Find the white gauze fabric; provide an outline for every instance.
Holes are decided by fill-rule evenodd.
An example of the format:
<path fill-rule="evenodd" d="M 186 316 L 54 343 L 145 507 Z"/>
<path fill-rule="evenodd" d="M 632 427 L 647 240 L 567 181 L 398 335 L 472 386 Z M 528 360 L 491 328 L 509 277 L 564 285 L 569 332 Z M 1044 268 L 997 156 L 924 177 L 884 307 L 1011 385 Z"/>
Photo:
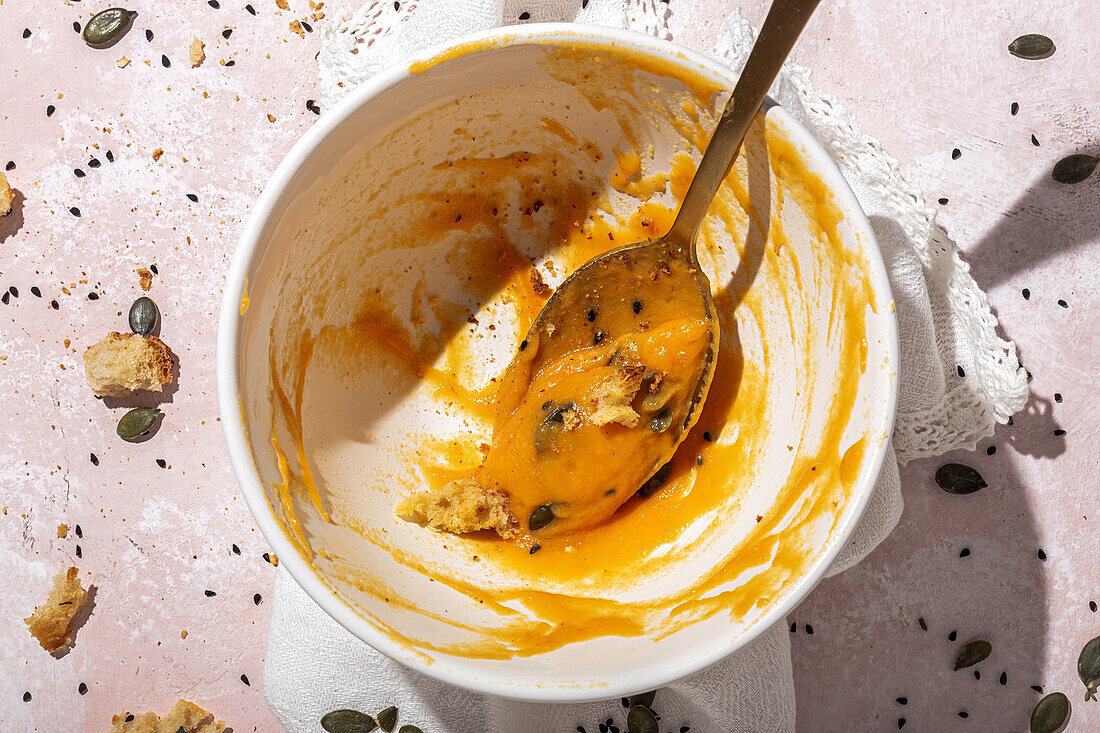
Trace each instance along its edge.
<path fill-rule="evenodd" d="M 897 524 L 902 508 L 897 464 L 957 449 L 969 449 L 1026 404 L 1027 383 L 1013 344 L 997 336 L 995 319 L 955 245 L 936 223 L 920 192 L 903 180 L 896 162 L 877 141 L 865 135 L 836 98 L 813 87 L 808 69 L 788 63 L 770 94 L 812 131 L 839 165 L 870 220 L 891 279 L 900 332 L 899 397 L 892 446 L 863 518 L 828 573 L 836 574 L 862 560 Z M 284 571 L 278 577 L 264 676 L 264 694 L 277 716 L 291 732 L 320 731 L 318 720 L 327 711 L 344 707 L 372 711 L 399 701 L 402 722 L 413 722 L 430 733 L 569 733 L 581 725 L 591 733 L 610 717 L 625 732 L 625 711 L 618 700 L 572 705 L 517 703 L 470 693 L 438 682 L 405 668 L 356 639 L 324 613 Z M 326 7 L 319 60 L 321 107 L 328 109 L 358 84 L 417 51 L 530 14 L 529 22 L 566 21 L 626 28 L 669 39 L 673 12 L 679 27 L 691 26 L 692 2 L 647 0 L 511 0 L 411 0 Z M 780 623 L 728 660 L 659 691 L 654 706 L 662 716 L 662 730 L 688 724 L 696 733 L 794 731 L 795 702 L 788 630 Z M 743 66 L 755 35 L 751 25 L 732 9 L 713 48 L 698 49 L 738 71 Z"/>

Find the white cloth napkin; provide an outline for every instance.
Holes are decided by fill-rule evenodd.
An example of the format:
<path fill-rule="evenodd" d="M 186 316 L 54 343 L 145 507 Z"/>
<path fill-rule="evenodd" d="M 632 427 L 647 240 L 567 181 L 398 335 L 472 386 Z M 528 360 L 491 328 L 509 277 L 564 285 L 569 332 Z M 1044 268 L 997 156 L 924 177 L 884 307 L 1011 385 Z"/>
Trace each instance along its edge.
<path fill-rule="evenodd" d="M 969 449 L 1025 404 L 1028 387 L 1013 344 L 1000 338 L 986 297 L 973 280 L 955 245 L 938 226 L 921 193 L 902 180 L 896 161 L 860 129 L 835 97 L 816 90 L 808 70 L 789 63 L 771 91 L 773 97 L 812 130 L 837 162 L 870 219 L 891 278 L 900 330 L 900 392 L 892 447 L 865 514 L 828 574 L 836 574 L 858 562 L 890 533 L 902 513 L 897 463 L 958 449 Z M 465 692 L 406 669 L 356 639 L 317 607 L 284 571 L 278 577 L 264 678 L 265 697 L 289 732 L 318 731 L 321 714 L 345 706 L 371 712 L 393 703 L 400 704 L 402 722 L 415 722 L 428 733 L 567 733 L 582 725 L 591 733 L 610 717 L 626 732 L 625 711 L 618 701 L 572 705 L 515 703 Z M 424 48 L 516 19 L 525 10 L 533 21 L 572 21 L 633 29 L 669 39 L 671 14 L 690 16 L 692 3 L 674 5 L 655 0 L 525 0 L 521 7 L 511 0 L 415 0 L 410 3 L 365 2 L 352 8 L 328 8 L 319 58 L 321 103 L 327 109 L 362 80 Z M 795 703 L 787 624 L 777 625 L 741 652 L 705 671 L 659 691 L 654 706 L 662 716 L 662 730 L 688 724 L 695 733 L 793 731 Z M 736 10 L 731 10 L 712 49 L 699 49 L 739 71 L 747 57 L 755 32 Z M 690 27 L 691 17 L 677 18 L 677 27 Z"/>

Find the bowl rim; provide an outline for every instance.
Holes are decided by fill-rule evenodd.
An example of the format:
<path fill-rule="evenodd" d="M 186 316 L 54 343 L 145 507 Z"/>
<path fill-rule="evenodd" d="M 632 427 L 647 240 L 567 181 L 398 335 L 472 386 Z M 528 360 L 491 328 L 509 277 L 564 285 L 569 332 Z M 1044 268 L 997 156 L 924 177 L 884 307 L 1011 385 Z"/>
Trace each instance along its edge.
<path fill-rule="evenodd" d="M 233 470 L 247 504 L 264 537 L 295 581 L 330 617 L 363 642 L 404 665 L 437 680 L 475 692 L 516 700 L 543 702 L 578 702 L 611 699 L 662 687 L 721 662 L 764 634 L 799 604 L 821 580 L 860 522 L 887 455 L 895 419 L 898 390 L 898 333 L 892 291 L 878 244 L 862 207 L 838 167 L 812 132 L 770 98 L 765 104 L 769 114 L 778 114 L 798 136 L 797 140 L 844 210 L 857 216 L 846 217 L 864 243 L 873 285 L 882 303 L 890 302 L 883 335 L 891 391 L 886 395 L 884 435 L 855 486 L 845 524 L 838 527 L 835 541 L 784 597 L 730 644 L 702 652 L 676 665 L 666 665 L 643 676 L 627 670 L 602 687 L 553 682 L 519 683 L 496 671 L 466 675 L 426 661 L 373 626 L 323 582 L 293 546 L 269 504 L 249 448 L 239 402 L 239 334 L 243 318 L 239 308 L 246 290 L 246 276 L 266 243 L 260 239 L 295 175 L 331 134 L 374 97 L 413 76 L 412 63 L 426 62 L 465 44 L 489 43 L 491 48 L 473 46 L 469 54 L 506 46 L 559 41 L 589 41 L 623 47 L 721 78 L 737 78 L 727 66 L 685 46 L 629 30 L 564 23 L 540 23 L 490 29 L 427 48 L 360 84 L 302 135 L 279 164 L 254 204 L 244 225 L 228 270 L 220 312 L 216 348 L 218 401 L 223 433 Z"/>

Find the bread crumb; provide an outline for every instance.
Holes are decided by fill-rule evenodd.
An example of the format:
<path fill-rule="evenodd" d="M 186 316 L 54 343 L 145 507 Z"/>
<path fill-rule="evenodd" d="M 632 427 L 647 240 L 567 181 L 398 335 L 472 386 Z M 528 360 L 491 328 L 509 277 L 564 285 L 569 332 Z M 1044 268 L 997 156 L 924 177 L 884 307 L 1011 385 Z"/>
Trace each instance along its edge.
<path fill-rule="evenodd" d="M 57 538 L 65 538 L 68 533 L 68 525 L 65 523 L 60 523 L 57 528 Z"/>
<path fill-rule="evenodd" d="M 55 652 L 72 643 L 75 632 L 72 626 L 73 620 L 87 600 L 88 594 L 77 578 L 79 571 L 75 566 L 54 576 L 53 586 L 44 604 L 35 608 L 34 612 L 24 620 L 30 632 L 38 641 L 42 648 L 51 653 Z"/>
<path fill-rule="evenodd" d="M 195 68 L 201 65 L 206 58 L 204 50 L 205 44 L 202 40 L 194 36 L 189 45 L 189 59 L 191 68 Z"/>
<path fill-rule="evenodd" d="M 438 489 L 419 493 L 401 502 L 396 509 L 397 516 L 404 520 L 427 525 L 439 530 L 457 534 L 489 529 L 494 530 L 504 538 L 515 534 L 515 520 L 507 509 L 508 500 L 505 495 L 484 487 L 472 477 L 453 481 Z"/>
<path fill-rule="evenodd" d="M 8 182 L 6 175 L 0 171 L 0 216 L 5 216 L 9 214 L 11 210 L 11 206 L 14 199 L 14 194 Z"/>
<path fill-rule="evenodd" d="M 134 714 L 123 713 L 113 716 L 110 733 L 178 733 L 182 730 L 186 733 L 222 733 L 226 727 L 224 722 L 215 720 L 213 715 L 189 701 L 180 699 L 166 716 L 162 718 L 153 712 Z"/>
<path fill-rule="evenodd" d="M 131 64 L 131 60 L 127 56 L 122 56 L 116 61 L 116 65 L 120 68 L 126 68 Z"/>
<path fill-rule="evenodd" d="M 532 268 L 530 272 L 530 278 L 534 293 L 539 296 L 544 296 L 548 294 L 551 289 L 545 282 L 540 271 L 536 268 Z"/>
<path fill-rule="evenodd" d="M 594 385 L 582 403 L 584 416 L 590 423 L 600 426 L 612 423 L 618 423 L 628 427 L 633 427 L 638 424 L 639 416 L 630 404 L 641 387 L 646 368 L 639 365 L 626 365 L 619 367 Z"/>
<path fill-rule="evenodd" d="M 172 379 L 173 355 L 168 346 L 155 336 L 143 337 L 137 334 L 124 334 L 112 332 L 86 350 L 84 356 L 86 377 L 89 385 L 98 397 L 121 397 L 140 391 L 158 391 Z"/>
<path fill-rule="evenodd" d="M 288 0 L 275 0 L 275 3 L 278 8 L 285 10 L 289 9 Z"/>
<path fill-rule="evenodd" d="M 298 35 L 304 39 L 305 35 L 304 29 L 302 27 L 301 22 L 297 19 L 293 19 L 289 24 L 289 29 L 294 33 Z"/>
<path fill-rule="evenodd" d="M 186 639 L 188 635 L 188 634 L 187 630 L 181 630 L 180 635 L 181 639 Z"/>
<path fill-rule="evenodd" d="M 162 156 L 164 152 L 162 148 L 157 148 L 152 154 L 152 159 L 157 162 Z"/>
<path fill-rule="evenodd" d="M 279 563 L 279 559 L 275 553 L 269 553 L 270 562 L 274 567 L 278 567 Z"/>
<path fill-rule="evenodd" d="M 139 277 L 139 285 L 142 290 L 147 292 L 151 289 L 153 274 L 148 268 L 142 267 L 135 270 L 136 273 Z"/>
<path fill-rule="evenodd" d="M 267 118 L 269 122 L 273 123 L 276 121 L 276 117 L 270 113 L 267 113 Z"/>

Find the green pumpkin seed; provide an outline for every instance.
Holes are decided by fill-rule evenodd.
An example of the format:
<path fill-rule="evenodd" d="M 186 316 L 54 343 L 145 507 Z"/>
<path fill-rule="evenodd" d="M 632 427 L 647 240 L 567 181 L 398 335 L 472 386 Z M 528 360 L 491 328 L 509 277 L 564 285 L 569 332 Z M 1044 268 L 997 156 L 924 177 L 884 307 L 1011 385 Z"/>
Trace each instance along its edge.
<path fill-rule="evenodd" d="M 647 707 L 643 705 L 634 705 L 629 710 L 627 720 L 628 733 L 659 733 L 658 725 L 654 713 Z"/>
<path fill-rule="evenodd" d="M 133 332 L 144 337 L 149 335 L 154 331 L 159 320 L 159 311 L 154 301 L 147 297 L 140 297 L 131 306 L 128 317 L 130 327 Z"/>
<path fill-rule="evenodd" d="M 564 413 L 574 409 L 576 405 L 572 402 L 565 402 L 554 409 L 541 421 L 535 431 L 534 439 L 536 450 L 541 453 L 551 448 L 558 435 L 564 428 Z"/>
<path fill-rule="evenodd" d="M 340 709 L 329 712 L 322 717 L 320 723 L 322 728 L 329 733 L 368 733 L 377 727 L 376 721 L 370 716 L 357 710 L 345 709 Z"/>
<path fill-rule="evenodd" d="M 128 440 L 136 439 L 149 432 L 160 413 L 159 408 L 136 408 L 129 411 L 119 420 L 116 431 L 121 438 Z"/>
<path fill-rule="evenodd" d="M 177 730 L 176 733 L 187 733 L 185 727 L 181 725 Z"/>
<path fill-rule="evenodd" d="M 1086 687 L 1086 701 L 1097 701 L 1097 690 L 1100 685 L 1100 636 L 1091 640 L 1083 647 L 1078 660 L 1077 668 L 1079 677 Z"/>
<path fill-rule="evenodd" d="M 1053 55 L 1055 48 L 1053 41 L 1048 37 L 1040 34 L 1027 34 L 1019 37 L 1009 44 L 1008 48 L 1011 54 L 1020 58 L 1029 59 L 1042 59 Z"/>
<path fill-rule="evenodd" d="M 1038 702 L 1032 712 L 1030 719 L 1030 733 L 1061 733 L 1069 722 L 1071 711 L 1070 701 L 1066 695 L 1060 692 L 1056 692 L 1045 696 Z"/>
<path fill-rule="evenodd" d="M 655 689 L 654 691 L 633 695 L 628 698 L 628 707 L 631 708 L 637 705 L 641 705 L 646 707 L 652 709 L 656 693 Z"/>
<path fill-rule="evenodd" d="M 1074 154 L 1063 158 L 1056 163 L 1050 176 L 1054 181 L 1064 184 L 1075 184 L 1086 180 L 1095 170 L 1100 159 L 1096 156 L 1084 154 Z"/>
<path fill-rule="evenodd" d="M 419 727 L 410 724 L 406 724 L 399 729 L 398 733 L 424 733 Z"/>
<path fill-rule="evenodd" d="M 958 670 L 972 666 L 984 660 L 990 656 L 992 649 L 991 645 L 988 641 L 982 640 L 975 640 L 961 647 L 955 657 L 953 670 Z"/>
<path fill-rule="evenodd" d="M 665 482 L 671 470 L 671 464 L 667 463 L 660 468 L 638 489 L 636 493 L 643 498 L 651 495 L 657 491 Z"/>
<path fill-rule="evenodd" d="M 94 15 L 85 26 L 81 36 L 88 45 L 95 47 L 105 46 L 116 40 L 126 29 L 137 12 L 115 7 L 104 10 Z"/>
<path fill-rule="evenodd" d="M 671 412 L 666 408 L 662 408 L 651 420 L 649 424 L 651 431 L 658 433 L 664 432 L 671 425 L 672 419 Z"/>
<path fill-rule="evenodd" d="M 978 471 L 967 465 L 955 463 L 950 463 L 942 466 L 936 471 L 935 480 L 941 489 L 949 493 L 961 495 L 973 493 L 984 488 L 988 485 Z"/>
<path fill-rule="evenodd" d="M 379 712 L 375 717 L 378 727 L 387 733 L 392 733 L 396 724 L 398 717 L 398 708 L 395 706 L 390 706 Z"/>
<path fill-rule="evenodd" d="M 556 518 L 551 504 L 546 504 L 533 511 L 529 519 L 529 530 L 533 532 L 540 530 L 550 524 Z"/>

